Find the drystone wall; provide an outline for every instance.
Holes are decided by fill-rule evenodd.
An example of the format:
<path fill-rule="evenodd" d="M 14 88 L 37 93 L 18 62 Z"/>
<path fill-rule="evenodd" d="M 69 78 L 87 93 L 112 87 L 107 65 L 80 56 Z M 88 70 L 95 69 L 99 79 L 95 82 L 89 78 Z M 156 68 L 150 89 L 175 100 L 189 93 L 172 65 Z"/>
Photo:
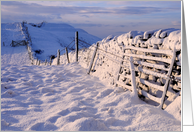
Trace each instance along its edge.
<path fill-rule="evenodd" d="M 29 55 L 29 59 L 31 60 L 31 64 L 34 65 L 49 65 L 49 63 L 46 59 L 45 62 L 42 62 L 39 60 L 38 59 L 36 56 L 36 52 L 32 50 L 32 42 L 31 37 L 28 31 L 28 27 L 26 26 L 27 22 L 23 22 L 25 21 L 22 22 L 20 28 L 21 26 L 21 31 L 22 31 L 24 35 L 25 33 L 25 37 L 26 41 L 25 42 L 27 50 Z"/>
<path fill-rule="evenodd" d="M 165 29 L 161 30 L 147 31 L 145 32 L 131 31 L 128 33 L 118 36 L 113 36 L 111 35 L 101 41 L 98 41 L 99 45 L 96 56 L 94 60 L 94 63 L 91 74 L 98 77 L 103 80 L 110 83 L 110 85 L 114 85 L 117 77 L 120 66 L 119 66 L 123 52 L 123 46 L 131 45 L 136 47 L 140 47 L 148 49 L 152 49 L 171 50 L 175 47 L 176 53 L 176 57 L 173 68 L 172 73 L 172 78 L 175 78 L 175 80 L 170 80 L 168 89 L 163 107 L 164 109 L 171 103 L 179 96 L 181 96 L 181 31 L 174 29 Z M 78 56 L 79 60 L 79 64 L 83 66 L 84 68 L 88 68 L 95 48 L 96 44 L 94 44 L 88 48 L 80 49 Z M 136 76 L 146 79 L 145 78 L 149 81 L 153 81 L 159 84 L 163 85 L 165 80 L 160 78 L 155 77 L 151 75 L 147 75 L 143 73 Z M 161 95 L 161 91 L 144 85 L 140 83 L 140 87 L 152 95 L 156 96 L 156 97 Z M 75 62 L 75 53 L 70 51 L 69 56 L 70 62 Z M 67 64 L 67 60 L 65 55 L 60 56 L 60 64 Z M 169 58 L 172 56 L 165 56 L 164 54 L 163 58 Z M 56 58 L 53 62 L 54 66 L 56 63 Z M 136 52 L 136 54 L 143 54 L 140 52 Z M 154 53 L 150 55 L 155 56 Z M 147 101 L 154 105 L 154 103 Z M 153 60 L 152 63 L 156 63 Z M 165 72 L 164 70 L 159 72 Z M 146 101 L 144 98 L 141 98 Z M 129 71 L 124 71 L 127 72 Z"/>

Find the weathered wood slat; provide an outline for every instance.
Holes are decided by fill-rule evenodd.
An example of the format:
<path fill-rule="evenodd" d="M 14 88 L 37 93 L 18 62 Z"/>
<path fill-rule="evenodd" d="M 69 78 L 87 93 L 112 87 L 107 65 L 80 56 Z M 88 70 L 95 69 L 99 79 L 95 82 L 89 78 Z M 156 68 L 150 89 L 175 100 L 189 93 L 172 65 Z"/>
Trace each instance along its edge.
<path fill-rule="evenodd" d="M 117 73 L 117 77 L 116 80 L 119 81 L 119 77 L 121 77 L 119 75 L 121 71 L 122 67 L 120 66 L 124 63 L 123 62 L 122 60 L 119 64 L 120 64 L 119 67 L 119 69 Z M 124 59 L 124 55 L 122 55 L 122 59 Z M 125 50 L 123 50 L 123 53 L 125 53 Z M 116 87 L 117 85 L 119 83 L 116 83 Z"/>
<path fill-rule="evenodd" d="M 142 55 L 138 55 L 134 54 L 124 53 L 125 56 L 127 56 L 131 57 L 129 56 L 143 59 L 146 59 L 158 61 L 165 62 L 170 64 L 171 63 L 171 59 L 166 59 L 159 57 L 154 57 Z"/>
<path fill-rule="evenodd" d="M 132 87 L 125 84 L 119 81 L 115 82 L 119 85 L 132 91 Z"/>
<path fill-rule="evenodd" d="M 152 83 L 143 79 L 140 78 L 136 79 L 142 83 L 142 84 L 155 88 L 159 90 L 164 91 L 164 86 L 160 86 Z"/>
<path fill-rule="evenodd" d="M 125 50 L 130 49 L 136 50 L 144 52 L 155 53 L 164 54 L 173 56 L 171 55 L 173 55 L 173 51 L 171 50 L 162 50 L 152 49 L 148 49 L 137 47 L 129 46 L 124 47 Z"/>
<path fill-rule="evenodd" d="M 99 44 L 98 42 L 96 46 L 96 47 L 91 60 L 89 68 L 87 74 L 90 74 L 90 72 L 92 68 L 93 64 L 96 54 Z"/>
<path fill-rule="evenodd" d="M 164 92 L 161 98 L 160 105 L 157 107 L 161 108 L 162 108 L 162 107 L 164 103 L 165 96 L 167 91 L 170 79 L 168 78 L 166 81 L 164 88 Z M 173 58 L 171 59 L 170 68 L 167 74 L 168 75 L 170 76 L 172 72 L 172 70 L 176 56 L 176 50 L 174 45 L 173 54 Z"/>
<path fill-rule="evenodd" d="M 120 77 L 131 79 L 131 77 L 132 76 L 128 75 L 119 74 Z"/>
<path fill-rule="evenodd" d="M 133 87 L 135 86 L 136 87 L 135 81 L 136 81 L 148 86 L 148 87 L 152 87 L 157 89 L 161 91 L 163 91 L 162 97 L 160 98 L 154 96 L 150 94 L 143 90 L 139 90 L 140 93 L 146 97 L 154 101 L 159 103 L 159 104 L 158 108 L 162 108 L 164 101 L 164 100 L 169 83 L 169 76 L 171 75 L 172 71 L 173 64 L 176 57 L 176 51 L 174 47 L 174 50 L 164 50 L 148 49 L 130 46 L 127 46 L 123 48 L 123 51 L 128 50 L 133 50 L 140 51 L 145 53 L 146 52 L 157 54 L 164 54 L 172 56 L 170 59 L 162 58 L 163 57 L 146 56 L 146 54 L 144 55 L 140 55 L 131 53 L 127 53 L 123 52 L 123 59 L 120 64 L 120 67 L 124 67 L 129 69 L 134 76 L 135 73 L 133 69 L 132 71 L 131 65 L 135 64 L 139 64 L 140 66 L 144 66 L 158 69 L 167 71 L 169 73 L 165 74 L 159 73 L 154 71 L 151 69 L 147 69 L 140 67 L 135 67 L 135 71 L 139 71 L 139 72 L 158 77 L 166 79 L 165 85 L 163 86 L 161 86 L 143 79 L 138 77 L 131 77 L 131 81 L 133 82 L 131 85 L 132 91 L 136 90 L 137 89 Z M 167 68 L 163 65 L 159 65 L 156 61 L 163 62 L 170 64 L 169 68 Z M 117 81 L 117 84 L 122 86 L 126 88 L 128 87 L 131 88 L 125 84 L 121 82 Z M 142 59 L 142 61 L 138 59 L 134 61 L 133 62 L 133 57 Z M 125 59 L 124 60 L 125 56 L 130 57 L 130 59 L 129 60 Z M 144 62 L 145 58 L 148 61 Z M 128 66 L 126 67 L 126 65 L 130 65 L 128 68 Z M 121 75 L 119 75 L 125 77 L 127 76 Z M 152 62 L 156 62 L 155 64 Z M 125 64 L 122 63 L 125 62 Z"/>
<path fill-rule="evenodd" d="M 150 70 L 144 69 L 140 67 L 136 67 L 135 70 L 138 71 L 142 72 L 146 74 L 150 74 L 154 76 L 163 78 L 168 79 L 169 77 L 165 74 L 158 73 Z"/>
<path fill-rule="evenodd" d="M 160 103 L 161 102 L 161 98 L 159 98 L 155 97 L 143 90 L 139 90 L 139 93 L 148 98 L 156 102 Z"/>
<path fill-rule="evenodd" d="M 131 79 L 132 87 L 132 92 L 136 95 L 137 95 L 136 82 L 135 74 L 135 70 L 133 62 L 133 58 L 131 56 L 130 58 L 130 63 L 131 71 L 131 75 L 132 81 Z"/>
<path fill-rule="evenodd" d="M 166 69 L 164 65 L 162 65 L 154 64 L 140 61 L 134 61 L 135 64 L 143 65 L 149 67 L 151 67 L 163 70 L 168 71 L 169 69 L 167 67 Z"/>
<path fill-rule="evenodd" d="M 126 68 L 126 69 L 130 69 L 130 66 L 129 65 L 121 64 L 120 65 L 120 66 Z"/>

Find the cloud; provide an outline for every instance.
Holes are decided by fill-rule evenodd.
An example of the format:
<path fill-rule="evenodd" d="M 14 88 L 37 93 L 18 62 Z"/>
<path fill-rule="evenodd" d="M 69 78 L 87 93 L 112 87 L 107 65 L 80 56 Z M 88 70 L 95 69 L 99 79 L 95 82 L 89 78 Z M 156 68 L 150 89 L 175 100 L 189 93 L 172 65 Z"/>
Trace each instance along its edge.
<path fill-rule="evenodd" d="M 1 22 L 20 22 L 24 20 L 28 22 L 39 22 L 44 20 L 48 22 L 61 23 L 68 23 L 78 28 L 81 28 L 93 34 L 100 36 L 101 38 L 115 32 L 127 32 L 131 30 L 144 30 L 161 27 L 165 27 L 171 23 L 170 27 L 177 27 L 177 25 L 180 25 L 181 12 L 180 3 L 176 2 L 175 7 L 172 2 L 164 2 L 157 3 L 151 2 L 119 1 L 110 2 L 106 1 L 92 1 L 88 2 L 84 1 L 57 1 L 53 2 L 47 1 L 35 1 L 31 2 L 27 1 L 22 2 L 20 1 L 1 1 Z"/>
<path fill-rule="evenodd" d="M 181 21 L 172 21 L 172 24 L 176 26 L 180 26 L 181 25 Z"/>
<path fill-rule="evenodd" d="M 73 26 L 82 27 L 107 27 L 111 25 L 105 24 L 101 24 L 87 23 L 69 23 L 73 25 Z"/>
<path fill-rule="evenodd" d="M 119 27 L 126 27 L 126 25 L 119 25 Z"/>
<path fill-rule="evenodd" d="M 122 7 L 93 7 L 75 6 L 70 6 L 72 7 L 66 6 L 45 6 L 33 3 L 29 4 L 13 1 L 2 1 L 1 6 L 2 10 L 7 11 L 20 13 L 25 14 L 29 13 L 30 14 L 42 13 L 47 14 L 53 13 L 68 14 L 84 14 L 82 15 L 91 14 L 113 14 L 120 15 L 122 14 L 127 15 L 125 14 L 132 15 L 137 15 L 154 13 L 158 12 L 162 12 L 175 11 L 180 9 L 178 8 L 168 8 L 150 7 L 132 7 L 128 6 Z"/>
<path fill-rule="evenodd" d="M 80 15 L 83 17 L 90 18 L 90 16 L 88 15 Z"/>

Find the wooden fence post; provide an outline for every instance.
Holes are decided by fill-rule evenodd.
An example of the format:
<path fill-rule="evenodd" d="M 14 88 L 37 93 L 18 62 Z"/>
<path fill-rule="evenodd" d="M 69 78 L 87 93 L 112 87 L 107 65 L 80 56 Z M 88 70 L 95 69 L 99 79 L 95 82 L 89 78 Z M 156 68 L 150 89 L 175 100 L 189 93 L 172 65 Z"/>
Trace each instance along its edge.
<path fill-rule="evenodd" d="M 31 64 L 34 65 L 35 65 L 34 62 L 33 58 L 32 60 L 31 58 Z"/>
<path fill-rule="evenodd" d="M 52 62 L 52 55 L 50 58 L 50 66 Z"/>
<path fill-rule="evenodd" d="M 57 55 L 57 65 L 61 64 L 60 63 L 60 50 L 58 48 Z"/>
<path fill-rule="evenodd" d="M 68 53 L 67 47 L 64 49 L 66 50 L 66 54 L 68 63 L 70 63 Z"/>
<path fill-rule="evenodd" d="M 89 68 L 87 74 L 90 74 L 91 69 L 93 65 L 93 64 L 96 54 L 99 44 L 100 43 L 97 43 L 96 48 L 93 54 Z"/>
<path fill-rule="evenodd" d="M 12 40 L 11 46 L 15 45 L 14 44 L 14 41 Z"/>
<path fill-rule="evenodd" d="M 37 66 L 38 64 L 38 59 L 37 57 L 36 64 Z"/>
<path fill-rule="evenodd" d="M 76 56 L 76 62 L 78 62 L 78 49 L 79 51 L 78 46 L 78 31 L 76 31 L 75 36 L 75 44 Z"/>
<path fill-rule="evenodd" d="M 47 58 L 45 61 L 45 65 L 47 65 Z"/>

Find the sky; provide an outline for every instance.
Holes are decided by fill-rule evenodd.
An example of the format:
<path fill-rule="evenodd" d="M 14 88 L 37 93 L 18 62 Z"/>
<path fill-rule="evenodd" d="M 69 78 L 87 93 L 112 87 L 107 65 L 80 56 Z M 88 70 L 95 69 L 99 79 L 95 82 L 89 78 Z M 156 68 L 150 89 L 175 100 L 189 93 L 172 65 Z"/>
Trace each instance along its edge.
<path fill-rule="evenodd" d="M 50 23 L 66 23 L 76 28 L 80 28 L 86 31 L 91 34 L 96 36 L 102 39 L 110 35 L 120 35 L 128 32 L 133 30 L 140 31 L 144 31 L 160 29 L 173 28 L 181 29 L 181 1 L 1 1 L 1 23 L 9 23 L 26 21 L 29 23 L 39 23 L 43 21 Z"/>

